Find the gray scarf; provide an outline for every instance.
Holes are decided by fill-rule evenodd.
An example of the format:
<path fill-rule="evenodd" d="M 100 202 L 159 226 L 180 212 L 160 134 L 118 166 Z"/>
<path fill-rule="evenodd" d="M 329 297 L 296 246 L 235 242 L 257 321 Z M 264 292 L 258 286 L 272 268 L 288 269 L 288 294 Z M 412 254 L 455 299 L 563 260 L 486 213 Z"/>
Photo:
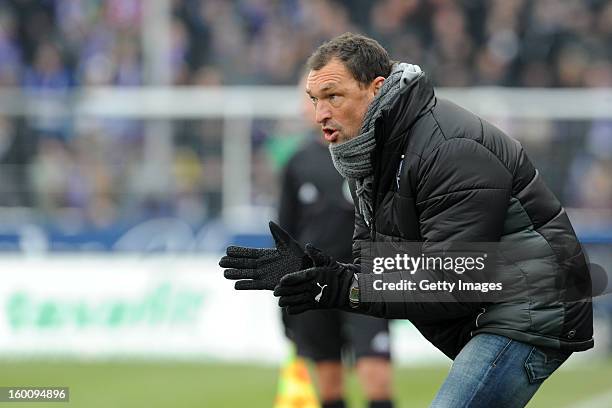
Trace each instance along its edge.
<path fill-rule="evenodd" d="M 376 147 L 376 141 L 374 135 L 374 124 L 383 108 L 387 107 L 390 103 L 401 90 L 421 74 L 420 66 L 404 63 L 395 63 L 390 74 L 387 78 L 370 104 L 363 120 L 359 135 L 343 143 L 328 145 L 334 165 L 339 173 L 346 178 L 355 181 L 358 200 L 357 207 L 359 212 L 363 217 L 368 227 L 371 225 L 373 214 L 373 165 L 371 156 Z"/>

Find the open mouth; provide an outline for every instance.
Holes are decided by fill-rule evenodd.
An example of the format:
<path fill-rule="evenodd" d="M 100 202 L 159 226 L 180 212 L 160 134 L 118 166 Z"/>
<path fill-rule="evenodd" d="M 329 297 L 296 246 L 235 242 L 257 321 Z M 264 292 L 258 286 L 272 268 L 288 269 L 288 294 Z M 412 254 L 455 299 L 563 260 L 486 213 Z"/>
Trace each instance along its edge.
<path fill-rule="evenodd" d="M 323 135 L 326 141 L 333 143 L 336 142 L 338 137 L 339 131 L 335 129 L 331 128 L 323 128 Z"/>

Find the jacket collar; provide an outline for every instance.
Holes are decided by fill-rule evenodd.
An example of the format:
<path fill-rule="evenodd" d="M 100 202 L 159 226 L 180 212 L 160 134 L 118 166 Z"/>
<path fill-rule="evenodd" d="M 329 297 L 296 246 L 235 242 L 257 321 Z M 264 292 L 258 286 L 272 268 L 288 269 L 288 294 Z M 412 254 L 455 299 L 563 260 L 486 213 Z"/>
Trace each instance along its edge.
<path fill-rule="evenodd" d="M 436 100 L 433 87 L 427 75 L 423 73 L 397 95 L 395 100 L 390 103 L 388 108 L 383 109 L 376 123 L 375 133 L 376 141 L 376 149 L 372 157 L 374 168 L 374 183 L 373 187 L 374 207 L 374 222 L 376 218 L 376 210 L 387 191 L 390 184 L 394 182 L 398 166 L 407 144 L 409 131 L 416 121 L 435 106 Z"/>
<path fill-rule="evenodd" d="M 433 87 L 427 75 L 423 72 L 420 76 L 399 92 L 394 101 L 392 101 L 387 109 L 383 109 L 381 116 L 383 131 L 378 133 L 377 146 L 387 148 L 387 145 L 397 146 L 399 144 L 404 144 L 402 139 L 406 139 L 406 133 L 418 119 L 435 105 L 435 96 Z"/>

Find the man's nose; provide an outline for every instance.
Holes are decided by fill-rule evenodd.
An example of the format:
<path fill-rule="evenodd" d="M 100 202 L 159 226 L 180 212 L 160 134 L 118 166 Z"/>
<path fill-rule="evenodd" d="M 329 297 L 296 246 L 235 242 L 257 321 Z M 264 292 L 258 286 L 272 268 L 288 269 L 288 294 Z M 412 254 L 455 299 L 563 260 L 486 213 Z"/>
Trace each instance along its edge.
<path fill-rule="evenodd" d="M 317 123 L 322 124 L 327 120 L 331 119 L 331 111 L 326 103 L 322 103 L 319 101 L 320 102 L 316 105 L 315 112 L 315 119 Z"/>

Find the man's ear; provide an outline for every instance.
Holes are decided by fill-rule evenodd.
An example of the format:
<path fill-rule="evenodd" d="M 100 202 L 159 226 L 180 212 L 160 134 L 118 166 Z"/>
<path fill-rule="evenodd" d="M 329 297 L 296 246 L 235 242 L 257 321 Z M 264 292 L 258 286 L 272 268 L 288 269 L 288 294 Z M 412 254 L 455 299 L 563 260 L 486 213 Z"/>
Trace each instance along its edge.
<path fill-rule="evenodd" d="M 380 76 L 374 79 L 371 84 L 371 88 L 374 95 L 376 95 L 382 86 L 385 79 L 384 77 Z"/>

